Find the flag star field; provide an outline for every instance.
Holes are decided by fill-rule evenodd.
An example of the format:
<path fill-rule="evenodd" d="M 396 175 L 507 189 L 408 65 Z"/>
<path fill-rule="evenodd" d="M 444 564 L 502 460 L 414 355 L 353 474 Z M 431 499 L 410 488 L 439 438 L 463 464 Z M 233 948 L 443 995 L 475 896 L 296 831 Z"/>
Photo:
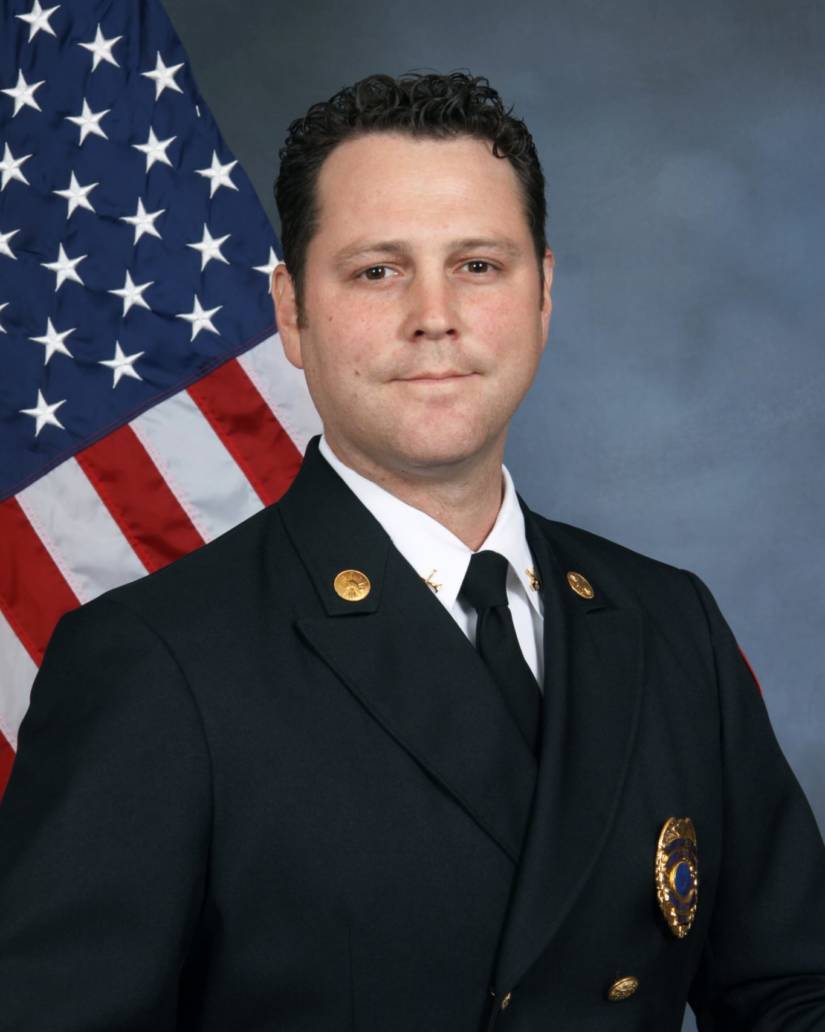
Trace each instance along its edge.
<path fill-rule="evenodd" d="M 0 242 L 0 340 L 0 498 L 9 495 L 95 439 L 274 331 L 267 276 L 259 271 L 276 245 L 274 234 L 249 181 L 226 148 L 192 79 L 184 52 L 160 6 L 76 1 L 45 7 L 11 2 L 12 17 L 3 30 L 0 88 Z M 49 407 L 60 403 L 59 419 L 38 426 L 38 391 Z M 131 372 L 114 378 L 105 364 L 120 354 L 141 357 L 120 368 Z"/>

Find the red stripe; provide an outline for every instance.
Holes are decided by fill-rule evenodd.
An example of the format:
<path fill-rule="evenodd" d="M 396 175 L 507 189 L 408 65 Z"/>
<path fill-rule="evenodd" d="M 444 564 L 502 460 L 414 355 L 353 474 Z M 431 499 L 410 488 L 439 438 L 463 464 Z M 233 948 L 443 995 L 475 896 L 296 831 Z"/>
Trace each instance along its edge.
<path fill-rule="evenodd" d="M 58 620 L 64 613 L 79 606 L 79 601 L 44 546 L 15 498 L 10 498 L 0 503 L 0 607 L 11 627 L 36 664 L 40 665 L 47 643 Z"/>
<path fill-rule="evenodd" d="M 301 464 L 301 455 L 243 369 L 236 360 L 230 360 L 188 388 L 188 392 L 254 488 L 263 503 L 268 504 L 278 500 L 290 485 Z"/>
<path fill-rule="evenodd" d="M 15 756 L 14 750 L 0 731 L 0 801 L 2 801 L 3 796 L 11 771 Z"/>
<path fill-rule="evenodd" d="M 202 545 L 204 540 L 169 487 L 131 427 L 125 425 L 76 455 L 77 460 L 115 521 L 146 568 L 151 572 Z"/>
<path fill-rule="evenodd" d="M 747 657 L 741 647 L 737 642 L 737 646 L 742 657 L 761 695 L 764 697 L 764 693 L 760 683 Z"/>

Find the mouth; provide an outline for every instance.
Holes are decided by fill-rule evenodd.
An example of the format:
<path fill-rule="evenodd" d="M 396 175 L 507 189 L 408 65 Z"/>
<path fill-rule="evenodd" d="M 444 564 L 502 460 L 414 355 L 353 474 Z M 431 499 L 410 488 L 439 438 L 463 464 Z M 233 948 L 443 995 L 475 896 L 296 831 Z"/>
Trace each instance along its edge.
<path fill-rule="evenodd" d="M 436 372 L 418 372 L 412 375 L 396 378 L 402 382 L 415 383 L 437 383 L 453 381 L 467 378 L 476 374 L 469 372 L 463 372 L 455 370 L 447 370 Z"/>

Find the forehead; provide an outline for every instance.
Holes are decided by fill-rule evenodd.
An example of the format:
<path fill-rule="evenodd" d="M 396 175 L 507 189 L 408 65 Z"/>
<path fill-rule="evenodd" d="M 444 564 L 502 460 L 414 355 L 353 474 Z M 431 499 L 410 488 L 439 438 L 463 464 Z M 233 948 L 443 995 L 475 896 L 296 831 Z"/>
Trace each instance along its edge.
<path fill-rule="evenodd" d="M 452 233 L 504 232 L 529 233 L 521 187 L 510 161 L 493 156 L 490 142 L 467 136 L 437 139 L 387 132 L 376 132 L 350 139 L 336 147 L 322 165 L 317 183 L 318 225 L 316 236 L 341 238 L 353 234 L 386 233 L 391 226 L 394 234 L 427 235 L 442 228 Z"/>

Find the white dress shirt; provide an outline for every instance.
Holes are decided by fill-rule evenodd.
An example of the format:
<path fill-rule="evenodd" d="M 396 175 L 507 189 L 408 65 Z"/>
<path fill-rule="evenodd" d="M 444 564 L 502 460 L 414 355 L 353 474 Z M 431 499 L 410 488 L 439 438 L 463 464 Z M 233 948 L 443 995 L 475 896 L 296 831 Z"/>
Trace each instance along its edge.
<path fill-rule="evenodd" d="M 472 643 L 475 644 L 476 611 L 459 600 L 458 595 L 473 552 L 447 528 L 422 511 L 406 503 L 345 465 L 333 452 L 322 435 L 320 442 L 320 452 L 333 468 L 382 526 L 397 549 L 428 585 Z M 521 649 L 540 686 L 543 682 L 543 605 L 536 584 L 533 560 L 526 539 L 524 519 L 509 472 L 502 466 L 504 490 L 502 503 L 494 526 L 478 550 L 493 550 L 508 560 L 507 589 L 508 602 Z"/>

